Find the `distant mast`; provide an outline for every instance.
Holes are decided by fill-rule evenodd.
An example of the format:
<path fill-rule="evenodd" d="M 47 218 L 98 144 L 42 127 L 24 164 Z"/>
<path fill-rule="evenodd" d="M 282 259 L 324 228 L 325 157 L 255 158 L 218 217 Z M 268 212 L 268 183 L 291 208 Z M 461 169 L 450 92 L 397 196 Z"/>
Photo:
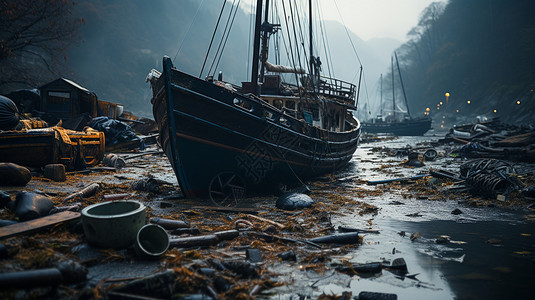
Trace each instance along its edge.
<path fill-rule="evenodd" d="M 393 55 L 391 58 L 391 62 L 392 86 L 392 95 L 393 107 L 392 112 L 394 120 L 395 120 L 395 109 L 396 111 L 395 102 L 395 92 L 394 75 L 394 70 L 393 59 Z"/>
<path fill-rule="evenodd" d="M 382 118 L 383 116 L 383 75 L 381 72 L 380 79 L 380 114 Z"/>
<path fill-rule="evenodd" d="M 397 54 L 398 53 L 394 52 L 396 60 L 396 63 L 400 80 L 400 82 L 402 89 L 404 98 L 408 116 L 412 119 L 410 112 L 408 103 L 407 99 L 406 94 L 403 83 L 398 59 Z"/>

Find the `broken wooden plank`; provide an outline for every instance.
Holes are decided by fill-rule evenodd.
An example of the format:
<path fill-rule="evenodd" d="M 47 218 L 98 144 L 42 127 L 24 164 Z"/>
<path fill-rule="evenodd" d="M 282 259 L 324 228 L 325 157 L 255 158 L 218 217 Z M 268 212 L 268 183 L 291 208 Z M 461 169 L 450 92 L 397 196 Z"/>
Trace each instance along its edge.
<path fill-rule="evenodd" d="M 236 213 L 240 213 L 257 214 L 259 209 L 255 208 L 235 207 L 228 207 L 208 206 L 194 206 L 190 209 L 197 210 L 195 209 L 211 210 L 221 212 Z"/>
<path fill-rule="evenodd" d="M 373 185 L 390 183 L 394 182 L 401 181 L 415 180 L 431 176 L 430 174 L 421 174 L 423 175 L 418 175 L 410 177 L 406 177 L 390 179 L 373 181 L 367 181 L 368 186 L 369 185 Z"/>
<path fill-rule="evenodd" d="M 57 224 L 75 220 L 80 218 L 81 214 L 77 212 L 68 211 L 65 211 L 47 216 L 41 218 L 28 221 L 6 226 L 0 228 L 0 239 L 11 237 L 19 234 L 28 233 L 44 229 L 52 226 Z"/>
<path fill-rule="evenodd" d="M 256 219 L 256 220 L 271 224 L 272 225 L 278 226 L 279 228 L 283 228 L 286 226 L 282 224 L 268 219 L 253 215 L 248 214 L 247 216 L 251 218 Z"/>
<path fill-rule="evenodd" d="M 91 196 L 97 192 L 99 188 L 99 184 L 97 183 L 91 183 L 82 189 L 65 197 L 63 201 L 64 202 L 71 200 L 79 196 L 82 198 L 85 198 Z"/>

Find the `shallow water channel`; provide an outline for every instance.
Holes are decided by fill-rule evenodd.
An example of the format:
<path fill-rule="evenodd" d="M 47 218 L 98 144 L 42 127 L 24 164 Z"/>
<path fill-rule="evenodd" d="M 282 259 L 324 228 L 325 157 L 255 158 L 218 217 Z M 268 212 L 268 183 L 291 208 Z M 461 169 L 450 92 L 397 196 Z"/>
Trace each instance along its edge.
<path fill-rule="evenodd" d="M 342 258 L 353 263 L 362 263 L 391 261 L 396 258 L 404 258 L 408 268 L 408 276 L 399 276 L 386 270 L 367 278 L 342 274 L 332 270 L 322 274 L 303 272 L 283 275 L 282 279 L 293 280 L 294 284 L 278 291 L 276 296 L 272 295 L 272 299 L 315 298 L 322 293 L 339 295 L 345 291 L 351 291 L 354 297 L 362 291 L 367 291 L 397 294 L 398 299 L 511 299 L 528 298 L 532 291 L 535 245 L 535 227 L 532 221 L 527 221 L 525 216 L 530 214 L 529 210 L 520 208 L 472 207 L 457 201 L 453 193 L 447 201 L 425 200 L 402 196 L 386 192 L 381 196 L 358 199 L 379 207 L 378 214 L 361 216 L 353 214 L 333 215 L 333 225 L 378 230 L 381 234 L 366 234 L 362 245 Z M 443 157 L 421 168 L 400 170 L 393 175 L 370 171 L 379 164 L 402 160 L 407 158 L 383 156 L 379 153 L 369 151 L 373 147 L 398 148 L 437 138 L 431 137 L 407 137 L 394 140 L 361 145 L 355 154 L 350 166 L 345 172 L 348 176 L 357 174 L 361 180 L 377 180 L 410 176 L 426 172 L 431 167 L 449 168 L 458 172 L 458 164 L 451 158 Z M 368 188 L 382 188 L 366 186 L 356 180 L 345 183 L 351 187 Z M 443 235 L 449 236 L 451 242 L 443 244 L 436 243 L 436 239 Z M 411 242 L 410 235 L 418 232 L 420 237 Z M 452 210 L 459 208 L 463 214 L 453 215 Z M 281 273 L 282 266 L 277 266 L 276 270 Z"/>

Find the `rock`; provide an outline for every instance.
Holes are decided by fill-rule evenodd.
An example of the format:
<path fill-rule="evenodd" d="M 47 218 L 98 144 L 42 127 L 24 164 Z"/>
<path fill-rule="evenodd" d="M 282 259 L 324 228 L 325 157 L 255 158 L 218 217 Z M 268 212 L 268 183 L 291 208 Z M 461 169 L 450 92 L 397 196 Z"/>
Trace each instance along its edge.
<path fill-rule="evenodd" d="M 290 194 L 285 194 L 279 197 L 276 202 L 276 207 L 280 209 L 287 210 L 294 210 L 306 208 L 311 207 L 314 203 L 311 197 L 307 195 L 298 193 L 288 193 Z"/>
<path fill-rule="evenodd" d="M 73 284 L 83 282 L 87 280 L 87 275 L 89 271 L 86 268 L 76 261 L 72 260 L 65 260 L 67 261 L 62 261 L 58 263 L 56 267 L 61 273 L 63 277 L 65 283 L 69 284 Z"/>
<path fill-rule="evenodd" d="M 225 292 L 229 289 L 231 285 L 230 282 L 223 277 L 221 276 L 217 276 L 214 280 L 214 286 L 218 292 Z"/>
<path fill-rule="evenodd" d="M 279 254 L 276 256 L 285 261 L 295 261 L 297 260 L 296 255 L 293 251 L 294 250 L 288 250 L 290 251 L 286 251 Z"/>
<path fill-rule="evenodd" d="M 361 300 L 397 300 L 397 295 L 395 294 L 382 293 L 374 292 L 363 291 L 359 293 L 358 299 Z"/>
<path fill-rule="evenodd" d="M 252 264 L 246 261 L 236 260 L 225 260 L 221 262 L 222 264 L 225 268 L 230 270 L 236 274 L 241 276 L 244 278 L 258 278 L 259 276 L 259 272 L 256 267 Z"/>
<path fill-rule="evenodd" d="M 26 221 L 42 217 L 47 216 L 54 206 L 52 201 L 46 197 L 42 195 L 34 193 L 28 192 L 19 192 L 16 197 L 14 205 L 15 216 L 21 221 Z"/>
<path fill-rule="evenodd" d="M 442 235 L 437 238 L 435 242 L 438 244 L 445 244 L 449 243 L 450 239 L 449 236 Z"/>
<path fill-rule="evenodd" d="M 262 262 L 262 254 L 260 250 L 255 248 L 248 248 L 250 249 L 246 249 L 246 259 L 253 263 Z"/>
<path fill-rule="evenodd" d="M 459 209 L 457 208 L 451 212 L 451 214 L 458 215 L 464 213 Z"/>
<path fill-rule="evenodd" d="M 7 248 L 2 244 L 0 244 L 0 259 L 3 259 L 8 257 L 9 256 Z"/>
<path fill-rule="evenodd" d="M 43 170 L 44 176 L 45 177 L 57 182 L 61 182 L 66 181 L 65 166 L 62 164 L 49 164 L 45 166 Z"/>
<path fill-rule="evenodd" d="M 417 159 L 412 159 L 410 160 L 405 164 L 412 167 L 423 167 L 424 165 L 424 163 Z"/>
<path fill-rule="evenodd" d="M 407 270 L 407 266 L 405 260 L 402 258 L 397 258 L 393 260 L 390 266 L 391 269 L 404 270 L 406 271 Z"/>
<path fill-rule="evenodd" d="M 0 186 L 23 186 L 27 184 L 31 180 L 31 176 L 30 171 L 26 168 L 13 163 L 0 163 Z"/>
<path fill-rule="evenodd" d="M 11 201 L 11 197 L 9 193 L 2 191 L 0 191 L 0 209 L 6 207 Z"/>
<path fill-rule="evenodd" d="M 0 219 L 0 227 L 2 227 L 12 225 L 18 223 L 18 222 L 11 220 L 6 220 Z"/>
<path fill-rule="evenodd" d="M 412 151 L 408 153 L 408 158 L 409 162 L 411 160 L 418 160 L 419 156 L 419 153 L 418 152 L 414 152 Z"/>

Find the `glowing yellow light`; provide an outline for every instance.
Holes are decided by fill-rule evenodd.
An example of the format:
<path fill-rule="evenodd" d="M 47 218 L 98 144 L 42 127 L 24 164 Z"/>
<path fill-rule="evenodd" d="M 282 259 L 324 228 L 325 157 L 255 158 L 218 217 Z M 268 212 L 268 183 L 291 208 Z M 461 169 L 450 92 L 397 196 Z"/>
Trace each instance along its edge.
<path fill-rule="evenodd" d="M 517 100 L 516 103 L 518 105 L 520 105 L 521 101 L 520 103 L 520 100 Z"/>
<path fill-rule="evenodd" d="M 429 106 L 427 109 L 426 107 L 426 111 L 429 112 L 430 110 Z"/>
<path fill-rule="evenodd" d="M 391 115 L 391 113 L 388 113 L 388 115 Z"/>
<path fill-rule="evenodd" d="M 449 97 L 450 95 L 449 91 L 448 93 L 447 91 L 445 94 L 446 97 Z"/>
<path fill-rule="evenodd" d="M 469 100 L 468 99 L 467 104 L 470 104 L 472 102 Z"/>
<path fill-rule="evenodd" d="M 459 110 L 457 108 L 456 112 L 459 113 Z"/>
<path fill-rule="evenodd" d="M 440 102 L 440 105 L 444 104 L 442 103 L 444 102 Z"/>
<path fill-rule="evenodd" d="M 498 111 L 495 109 L 492 111 L 495 113 Z"/>

